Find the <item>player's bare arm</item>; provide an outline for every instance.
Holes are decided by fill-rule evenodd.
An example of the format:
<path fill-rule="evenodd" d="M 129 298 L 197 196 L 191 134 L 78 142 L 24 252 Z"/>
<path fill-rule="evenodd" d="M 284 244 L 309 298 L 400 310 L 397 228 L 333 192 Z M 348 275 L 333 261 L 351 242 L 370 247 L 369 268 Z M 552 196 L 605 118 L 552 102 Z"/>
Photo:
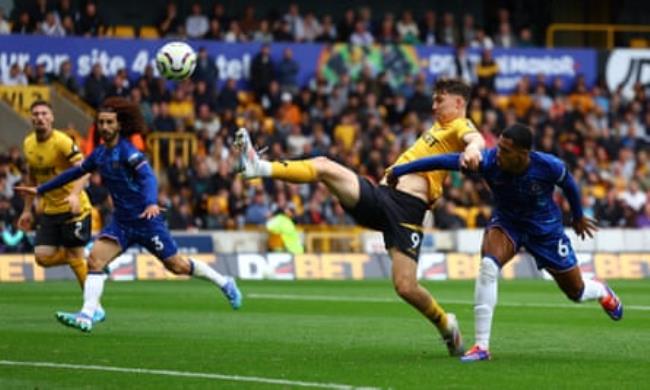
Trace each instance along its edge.
<path fill-rule="evenodd" d="M 23 187 L 28 188 L 35 183 L 35 179 L 32 174 L 28 171 L 27 175 L 25 175 L 24 184 L 25 185 L 16 187 L 16 190 L 23 195 L 24 203 L 23 210 L 19 218 L 18 223 L 19 228 L 23 230 L 29 230 L 31 226 L 33 220 L 32 207 L 36 193 L 36 187 L 33 187 L 34 191 L 33 192 L 26 192 L 18 191 L 18 189 Z"/>
<path fill-rule="evenodd" d="M 86 174 L 81 178 L 75 181 L 71 191 L 66 200 L 69 204 L 71 208 L 71 212 L 74 216 L 81 212 L 79 197 L 82 190 L 87 186 L 90 176 L 90 174 Z M 80 167 L 83 161 L 83 159 L 74 163 L 73 166 Z"/>
<path fill-rule="evenodd" d="M 483 138 L 480 133 L 476 132 L 472 132 L 467 134 L 462 138 L 466 145 L 465 149 L 461 156 L 461 166 L 463 169 L 474 170 L 472 171 L 478 170 L 482 157 L 482 152 L 485 147 L 485 142 Z"/>

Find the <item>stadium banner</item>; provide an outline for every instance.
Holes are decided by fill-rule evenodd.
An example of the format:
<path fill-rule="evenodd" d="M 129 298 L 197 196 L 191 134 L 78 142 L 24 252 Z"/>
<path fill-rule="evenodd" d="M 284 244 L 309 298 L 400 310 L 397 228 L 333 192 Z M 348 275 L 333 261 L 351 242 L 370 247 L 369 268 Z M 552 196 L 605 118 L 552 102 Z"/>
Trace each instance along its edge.
<path fill-rule="evenodd" d="M 50 92 L 48 87 L 40 86 L 10 86 L 0 85 L 0 99 L 8 104 L 14 110 L 24 117 L 28 118 L 30 115 L 30 107 L 32 103 L 38 100 L 43 100 L 50 101 Z"/>
<path fill-rule="evenodd" d="M 393 85 L 399 86 L 406 76 L 423 73 L 430 83 L 438 77 L 454 73 L 454 52 L 452 48 L 420 45 L 375 45 L 363 47 L 340 43 L 332 45 L 316 44 L 272 43 L 271 54 L 275 62 L 279 62 L 286 48 L 291 48 L 299 67 L 297 80 L 300 85 L 306 85 L 318 71 L 333 83 L 345 71 L 355 79 L 365 71 L 375 76 L 385 71 Z M 6 73 L 13 62 L 18 62 L 22 67 L 25 63 L 38 64 L 43 63 L 48 72 L 57 73 L 61 63 L 66 60 L 71 60 L 74 72 L 81 82 L 90 74 L 92 65 L 98 62 L 106 75 L 111 76 L 124 67 L 133 80 L 141 75 L 147 65 L 153 64 L 156 52 L 167 40 L 133 40 L 102 38 L 48 38 L 40 36 L 0 36 L 0 73 Z M 511 92 L 520 78 L 525 75 L 533 78 L 540 74 L 546 75 L 548 82 L 557 77 L 561 78 L 566 89 L 570 89 L 577 75 L 583 75 L 590 86 L 595 82 L 597 74 L 597 52 L 592 49 L 494 49 L 494 57 L 501 71 L 496 80 L 497 91 L 501 93 Z M 253 58 L 260 51 L 261 43 L 228 43 L 200 40 L 188 42 L 195 48 L 205 47 L 213 58 L 218 69 L 221 83 L 230 78 L 240 81 L 239 86 L 245 88 L 250 77 L 250 68 Z M 472 49 L 470 53 L 470 62 L 477 63 L 480 58 L 480 51 Z"/>
<path fill-rule="evenodd" d="M 390 278 L 391 264 L 388 255 L 356 253 L 291 255 L 286 253 L 249 253 L 231 254 L 193 253 L 192 257 L 208 264 L 219 272 L 247 280 L 354 280 Z M 650 278 L 650 252 L 628 253 L 589 253 L 579 252 L 578 258 L 581 271 L 587 278 L 614 279 L 637 279 Z M 453 253 L 423 253 L 418 264 L 418 278 L 422 280 L 474 280 L 478 273 L 480 254 Z M 118 281 L 141 280 L 166 280 L 187 279 L 187 276 L 178 276 L 166 271 L 161 262 L 150 254 L 135 250 L 123 254 L 111 264 L 110 279 Z M 1 254 L 0 259 L 0 282 L 14 282 L 74 279 L 72 272 L 66 267 L 43 268 L 37 265 L 32 254 Z M 521 253 L 500 272 L 504 279 L 540 278 L 551 279 L 550 275 L 538 270 L 533 259 L 527 253 Z"/>
<path fill-rule="evenodd" d="M 650 50 L 646 49 L 615 49 L 605 53 L 604 60 L 604 67 L 603 71 L 608 89 L 612 91 L 621 88 L 623 96 L 628 99 L 634 98 L 634 85 L 639 84 L 643 87 L 650 85 Z"/>

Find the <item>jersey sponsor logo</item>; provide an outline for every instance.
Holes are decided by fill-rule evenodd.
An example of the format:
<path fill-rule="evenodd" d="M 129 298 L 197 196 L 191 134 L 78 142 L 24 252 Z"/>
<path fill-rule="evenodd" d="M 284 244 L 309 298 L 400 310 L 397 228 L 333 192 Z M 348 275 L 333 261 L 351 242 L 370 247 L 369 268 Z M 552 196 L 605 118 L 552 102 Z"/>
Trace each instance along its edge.
<path fill-rule="evenodd" d="M 429 147 L 433 147 L 438 141 L 431 133 L 426 133 L 422 135 L 423 142 L 424 141 Z"/>

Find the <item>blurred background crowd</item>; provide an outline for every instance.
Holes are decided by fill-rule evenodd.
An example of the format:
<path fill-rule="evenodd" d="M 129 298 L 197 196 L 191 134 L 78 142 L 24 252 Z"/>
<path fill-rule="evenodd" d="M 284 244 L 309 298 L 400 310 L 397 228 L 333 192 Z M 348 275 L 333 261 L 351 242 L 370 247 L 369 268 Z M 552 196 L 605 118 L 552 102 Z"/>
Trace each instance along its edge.
<path fill-rule="evenodd" d="M 150 67 L 140 79 L 129 79 L 125 70 L 109 79 L 98 64 L 81 84 L 72 75 L 72 63 L 64 62 L 56 74 L 45 73 L 44 67 L 12 66 L 9 73 L 1 75 L 3 85 L 60 83 L 95 107 L 108 96 L 125 96 L 141 108 L 151 133 L 172 132 L 196 134 L 200 146 L 187 167 L 180 158 L 162 159 L 159 202 L 166 207 L 170 229 L 233 229 L 264 224 L 277 209 L 289 213 L 298 223 L 313 225 L 350 225 L 355 224 L 323 185 L 295 185 L 267 180 L 246 183 L 232 174 L 236 161 L 231 145 L 237 127 L 248 127 L 257 146 L 266 148 L 267 159 L 294 159 L 325 155 L 378 182 L 392 162 L 432 125 L 432 86 L 423 75 L 408 75 L 400 86 L 394 86 L 386 73 L 373 74 L 368 67 L 356 81 L 345 75 L 334 84 L 318 73 L 306 86 L 297 84 L 298 65 L 289 47 L 279 60 L 270 57 L 270 45 L 275 41 L 316 42 L 344 41 L 358 44 L 398 42 L 455 46 L 455 61 L 448 74 L 468 80 L 474 89 L 466 112 L 492 148 L 503 128 L 518 121 L 535 129 L 535 149 L 559 156 L 565 161 L 581 187 L 584 213 L 597 219 L 602 227 L 650 228 L 650 107 L 647 86 L 637 85 L 632 96 L 607 88 L 602 80 L 590 89 L 580 76 L 571 87 L 543 76 L 521 78 L 513 95 L 497 95 L 494 83 L 499 70 L 490 52 L 493 47 L 535 46 L 536 40 L 529 26 L 514 24 L 508 8 L 499 9 L 495 20 L 476 21 L 471 15 L 437 14 L 432 11 L 416 16 L 411 13 L 374 15 L 368 7 L 348 10 L 342 15 L 314 15 L 293 4 L 275 18 L 258 18 L 252 5 L 241 15 L 231 15 L 218 3 L 210 10 L 194 4 L 189 15 L 181 16 L 172 1 L 161 17 L 158 29 L 162 36 L 214 39 L 230 42 L 259 41 L 266 42 L 251 62 L 250 90 L 239 90 L 235 79 L 220 83 L 213 55 L 200 48 L 197 68 L 190 80 L 172 84 L 155 76 Z M 78 11 L 62 0 L 51 9 L 47 1 L 37 1 L 35 7 L 14 9 L 12 33 L 101 35 L 104 23 L 92 1 Z M 444 229 L 484 226 L 490 217 L 490 193 L 480 179 L 451 173 L 445 184 L 445 196 L 433 207 L 434 227 Z M 20 148 L 16 147 L 0 157 L 0 217 L 9 233 L 23 205 L 12 189 L 26 171 Z M 87 190 L 95 207 L 95 229 L 110 219 L 111 200 L 98 175 L 93 175 Z M 482 58 L 477 64 L 467 61 L 466 47 L 482 48 Z M 88 153 L 94 144 L 71 129 L 84 150 Z M 558 194 L 558 201 L 569 221 L 568 203 Z M 0 16 L 0 33 L 9 31 Z"/>

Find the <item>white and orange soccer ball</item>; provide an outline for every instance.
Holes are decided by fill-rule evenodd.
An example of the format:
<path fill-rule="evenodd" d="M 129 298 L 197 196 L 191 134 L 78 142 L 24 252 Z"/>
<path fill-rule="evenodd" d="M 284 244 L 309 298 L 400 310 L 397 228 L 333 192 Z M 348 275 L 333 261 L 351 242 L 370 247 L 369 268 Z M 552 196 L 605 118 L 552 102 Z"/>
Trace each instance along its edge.
<path fill-rule="evenodd" d="M 161 47 L 156 54 L 156 65 L 161 76 L 171 80 L 183 80 L 190 77 L 196 66 L 197 55 L 190 45 L 184 42 L 177 41 L 168 43 Z"/>

